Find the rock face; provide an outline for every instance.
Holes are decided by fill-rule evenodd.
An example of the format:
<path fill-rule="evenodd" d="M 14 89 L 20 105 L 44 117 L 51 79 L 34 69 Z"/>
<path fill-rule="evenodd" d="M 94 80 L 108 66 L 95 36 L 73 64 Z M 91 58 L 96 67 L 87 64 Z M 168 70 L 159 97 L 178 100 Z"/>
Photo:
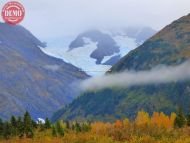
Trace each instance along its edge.
<path fill-rule="evenodd" d="M 72 86 L 71 83 L 75 82 L 79 80 L 87 78 L 88 76 L 77 68 L 59 59 L 54 58 L 47 55 L 42 52 L 39 47 L 45 47 L 45 45 L 41 42 L 28 31 L 24 28 L 20 26 L 11 26 L 0 22 L 0 113 L 0 117 L 4 119 L 8 118 L 12 115 L 20 115 L 27 110 L 31 113 L 32 117 L 36 119 L 40 117 L 43 118 L 51 116 L 54 111 L 62 107 L 67 103 L 71 102 L 76 95 L 75 91 Z"/>
<path fill-rule="evenodd" d="M 178 81 L 171 83 L 135 86 L 128 88 L 115 88 L 105 89 L 100 91 L 84 93 L 84 94 L 72 102 L 68 107 L 61 110 L 54 114 L 53 119 L 54 120 L 62 118 L 67 119 L 76 120 L 74 119 L 82 120 L 82 119 L 111 121 L 115 119 L 127 117 L 132 118 L 136 115 L 137 111 L 141 110 L 143 109 L 151 114 L 155 111 L 160 111 L 164 112 L 168 114 L 176 110 L 177 106 L 182 106 L 187 114 L 189 110 L 190 102 L 190 81 L 179 82 Z M 156 66 L 163 65 L 178 65 L 182 63 L 190 58 L 190 14 L 175 21 L 166 27 L 144 43 L 144 44 L 132 51 L 124 57 L 116 64 L 110 70 L 110 74 L 124 71 L 125 70 L 136 70 L 134 71 L 148 70 Z"/>
<path fill-rule="evenodd" d="M 91 53 L 90 57 L 96 59 L 96 64 L 101 64 L 101 62 L 105 56 L 110 56 L 114 54 L 115 53 L 119 53 L 119 47 L 117 46 L 115 41 L 107 34 L 101 32 L 97 30 L 92 30 L 94 31 L 89 31 L 81 34 L 71 43 L 69 47 L 70 49 L 71 50 L 75 48 L 81 47 L 85 46 L 85 42 L 84 42 L 83 38 L 88 38 L 92 40 L 93 42 L 97 42 L 97 49 L 96 49 Z"/>

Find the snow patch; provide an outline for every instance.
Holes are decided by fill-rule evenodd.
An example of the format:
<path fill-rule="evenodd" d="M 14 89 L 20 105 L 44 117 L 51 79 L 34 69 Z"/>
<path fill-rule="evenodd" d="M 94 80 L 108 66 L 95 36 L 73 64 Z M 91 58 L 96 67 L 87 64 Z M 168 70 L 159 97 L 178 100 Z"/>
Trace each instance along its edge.
<path fill-rule="evenodd" d="M 113 39 L 115 40 L 117 44 L 120 48 L 120 53 L 121 57 L 125 56 L 127 54 L 132 50 L 138 47 L 139 46 L 137 42 L 136 43 L 136 39 L 130 38 L 128 36 L 124 35 L 119 35 L 121 36 L 114 36 Z"/>
<path fill-rule="evenodd" d="M 36 122 L 38 124 L 45 124 L 45 120 L 42 118 L 38 118 Z"/>
<path fill-rule="evenodd" d="M 114 55 L 108 56 L 104 56 L 104 58 L 101 63 L 102 64 L 103 64 L 112 58 L 113 57 L 121 55 L 117 53 L 112 54 Z"/>

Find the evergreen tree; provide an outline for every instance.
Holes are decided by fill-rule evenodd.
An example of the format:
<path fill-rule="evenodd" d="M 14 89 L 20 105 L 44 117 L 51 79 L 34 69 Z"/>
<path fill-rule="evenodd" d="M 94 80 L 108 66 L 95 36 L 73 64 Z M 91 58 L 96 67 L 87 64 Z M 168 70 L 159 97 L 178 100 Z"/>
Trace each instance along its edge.
<path fill-rule="evenodd" d="M 24 135 L 24 124 L 21 117 L 18 117 L 17 124 L 18 135 L 21 139 Z"/>
<path fill-rule="evenodd" d="M 30 115 L 27 111 L 24 115 L 24 130 L 26 137 L 32 138 L 33 137 L 33 133 L 32 120 Z"/>
<path fill-rule="evenodd" d="M 66 127 L 66 129 L 70 129 L 70 125 L 69 121 L 65 121 Z"/>
<path fill-rule="evenodd" d="M 44 122 L 43 124 L 40 120 L 38 123 L 38 127 L 39 126 L 41 132 L 42 132 L 46 129 L 45 128 Z"/>
<path fill-rule="evenodd" d="M 56 124 L 56 128 L 57 132 L 60 136 L 64 136 L 64 130 L 59 121 L 57 121 Z"/>
<path fill-rule="evenodd" d="M 190 126 L 190 114 L 188 114 L 187 117 L 187 125 Z"/>
<path fill-rule="evenodd" d="M 7 122 L 5 122 L 3 128 L 3 136 L 5 139 L 9 139 L 11 136 L 11 125 Z"/>
<path fill-rule="evenodd" d="M 75 131 L 78 132 L 76 133 L 81 132 L 81 127 L 79 123 L 77 121 L 75 124 Z"/>
<path fill-rule="evenodd" d="M 45 125 L 44 123 L 45 129 L 50 129 L 51 127 L 51 123 L 47 117 L 45 120 Z"/>
<path fill-rule="evenodd" d="M 32 126 L 33 128 L 37 128 L 38 127 L 37 123 L 33 120 L 32 121 Z"/>
<path fill-rule="evenodd" d="M 73 122 L 71 128 L 74 132 L 75 128 L 75 126 Z"/>
<path fill-rule="evenodd" d="M 55 126 L 52 126 L 52 135 L 53 137 L 57 137 L 57 132 Z"/>
<path fill-rule="evenodd" d="M 10 121 L 11 127 L 11 134 L 14 136 L 18 135 L 17 134 L 17 122 L 15 117 L 13 116 L 12 116 Z"/>
<path fill-rule="evenodd" d="M 12 126 L 14 126 L 16 129 L 17 125 L 17 122 L 15 117 L 13 116 L 12 116 L 10 121 Z"/>
<path fill-rule="evenodd" d="M 0 117 L 0 136 L 4 135 L 3 134 L 3 129 L 4 123 L 3 125 L 3 121 Z"/>
<path fill-rule="evenodd" d="M 86 132 L 88 132 L 91 128 L 89 123 L 83 123 L 81 126 L 81 131 Z"/>
<path fill-rule="evenodd" d="M 181 107 L 179 107 L 176 118 L 174 122 L 174 126 L 178 128 L 180 128 L 184 127 L 186 123 L 186 119 L 184 115 L 183 111 Z"/>

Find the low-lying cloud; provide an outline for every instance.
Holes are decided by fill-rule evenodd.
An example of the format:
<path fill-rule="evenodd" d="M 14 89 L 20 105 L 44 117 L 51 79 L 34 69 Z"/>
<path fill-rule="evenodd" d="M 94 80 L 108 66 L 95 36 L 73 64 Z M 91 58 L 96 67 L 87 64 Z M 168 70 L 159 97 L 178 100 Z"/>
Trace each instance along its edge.
<path fill-rule="evenodd" d="M 128 87 L 137 85 L 141 85 L 156 84 L 167 83 L 181 81 L 190 80 L 190 61 L 187 61 L 182 64 L 175 66 L 162 66 L 156 67 L 150 70 L 144 71 L 127 71 L 120 73 L 113 74 L 101 76 L 102 77 L 97 77 L 91 78 L 86 80 L 81 83 L 81 89 L 85 91 L 88 90 L 98 90 L 111 87 Z"/>

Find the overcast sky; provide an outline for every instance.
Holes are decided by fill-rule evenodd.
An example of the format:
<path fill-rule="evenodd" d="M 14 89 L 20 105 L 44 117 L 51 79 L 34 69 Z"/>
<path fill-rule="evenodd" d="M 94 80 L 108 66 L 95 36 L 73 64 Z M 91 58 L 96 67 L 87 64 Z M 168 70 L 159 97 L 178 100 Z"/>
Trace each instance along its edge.
<path fill-rule="evenodd" d="M 26 12 L 26 16 L 24 20 L 20 25 L 23 25 L 39 38 L 41 39 L 54 38 L 62 36 L 68 36 L 92 27 L 115 27 L 115 28 L 128 26 L 129 25 L 144 25 L 149 26 L 157 30 L 161 29 L 161 28 L 182 16 L 190 13 L 190 0 L 19 0 L 25 7 Z M 0 0 L 0 8 L 2 9 L 3 5 L 9 1 L 5 0 Z"/>

